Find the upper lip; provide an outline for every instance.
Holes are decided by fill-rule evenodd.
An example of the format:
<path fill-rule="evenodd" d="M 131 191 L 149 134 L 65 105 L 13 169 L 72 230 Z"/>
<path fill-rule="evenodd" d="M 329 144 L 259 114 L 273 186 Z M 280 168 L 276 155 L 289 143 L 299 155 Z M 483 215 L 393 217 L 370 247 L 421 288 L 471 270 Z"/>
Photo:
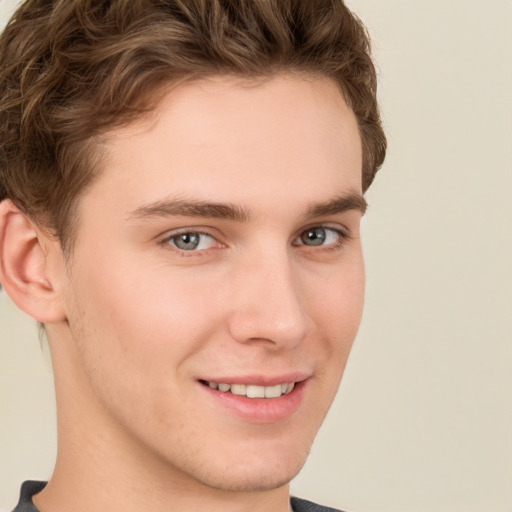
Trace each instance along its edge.
<path fill-rule="evenodd" d="M 304 372 L 297 371 L 295 372 L 278 375 L 247 374 L 242 376 L 226 376 L 202 378 L 198 380 L 210 382 L 233 384 L 241 384 L 263 386 L 272 386 L 285 383 L 294 383 L 306 380 L 312 374 Z"/>

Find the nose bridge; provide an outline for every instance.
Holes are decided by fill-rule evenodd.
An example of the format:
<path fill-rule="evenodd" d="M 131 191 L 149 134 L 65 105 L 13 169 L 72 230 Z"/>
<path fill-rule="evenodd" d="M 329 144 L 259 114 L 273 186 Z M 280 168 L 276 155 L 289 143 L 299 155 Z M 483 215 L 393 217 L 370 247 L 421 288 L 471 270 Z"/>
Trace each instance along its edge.
<path fill-rule="evenodd" d="M 261 250 L 238 268 L 236 291 L 232 290 L 232 304 L 229 327 L 232 336 L 239 342 L 248 342 L 256 340 L 265 340 L 276 345 L 284 345 L 292 347 L 299 343 L 305 335 L 306 327 L 306 313 L 301 296 L 301 289 L 299 276 L 285 248 L 279 249 L 275 248 Z"/>

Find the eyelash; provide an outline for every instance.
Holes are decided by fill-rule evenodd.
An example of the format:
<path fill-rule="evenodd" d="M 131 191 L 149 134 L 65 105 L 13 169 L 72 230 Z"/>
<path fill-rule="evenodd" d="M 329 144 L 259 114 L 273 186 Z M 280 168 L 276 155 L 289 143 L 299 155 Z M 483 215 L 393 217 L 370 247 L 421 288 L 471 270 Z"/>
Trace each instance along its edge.
<path fill-rule="evenodd" d="M 191 257 L 200 256 L 206 251 L 210 251 L 212 248 L 196 250 L 184 250 L 171 244 L 171 241 L 181 235 L 198 235 L 206 237 L 215 241 L 220 244 L 216 238 L 211 234 L 207 232 L 199 230 L 189 229 L 185 229 L 180 231 L 171 233 L 164 238 L 160 243 L 166 250 L 171 250 L 177 252 L 180 256 L 185 257 Z"/>
<path fill-rule="evenodd" d="M 320 229 L 336 234 L 338 238 L 335 242 L 327 245 L 309 246 L 303 243 L 291 243 L 296 247 L 304 247 L 311 250 L 317 251 L 334 252 L 340 250 L 352 237 L 348 231 L 324 225 L 315 225 L 305 229 L 295 236 L 294 240 L 300 239 L 305 233 Z M 171 250 L 176 252 L 183 257 L 191 257 L 200 256 L 213 248 L 194 250 L 184 250 L 171 244 L 171 241 L 181 235 L 200 235 L 211 239 L 220 244 L 216 237 L 205 231 L 190 229 L 187 229 L 176 232 L 172 232 L 159 242 L 167 250 Z"/>
<path fill-rule="evenodd" d="M 293 244 L 296 246 L 302 246 L 312 250 L 318 251 L 333 252 L 339 251 L 351 238 L 351 236 L 348 230 L 344 230 L 330 226 L 324 225 L 314 225 L 302 231 L 295 239 L 300 238 L 304 234 L 308 232 L 313 231 L 317 229 L 322 229 L 329 232 L 334 233 L 338 236 L 337 240 L 333 243 L 327 245 L 313 246 L 308 246 L 305 244 Z"/>

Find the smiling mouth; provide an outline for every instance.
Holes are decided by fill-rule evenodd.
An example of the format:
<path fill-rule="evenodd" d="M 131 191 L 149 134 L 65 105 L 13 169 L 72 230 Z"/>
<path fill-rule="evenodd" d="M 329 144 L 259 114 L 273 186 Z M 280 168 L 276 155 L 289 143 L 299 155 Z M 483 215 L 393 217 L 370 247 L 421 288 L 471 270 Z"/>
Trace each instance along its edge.
<path fill-rule="evenodd" d="M 295 382 L 287 383 L 283 383 L 271 386 L 263 386 L 248 384 L 236 384 L 220 383 L 212 381 L 208 381 L 200 380 L 201 384 L 223 393 L 229 393 L 234 395 L 243 396 L 250 398 L 266 398 L 270 399 L 274 398 L 278 398 L 291 392 L 295 386 Z"/>

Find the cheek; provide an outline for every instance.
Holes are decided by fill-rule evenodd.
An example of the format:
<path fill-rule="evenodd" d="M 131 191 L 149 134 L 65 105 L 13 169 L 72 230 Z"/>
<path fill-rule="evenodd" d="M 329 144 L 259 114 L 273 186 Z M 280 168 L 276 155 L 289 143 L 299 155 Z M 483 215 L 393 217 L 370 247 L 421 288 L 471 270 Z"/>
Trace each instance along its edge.
<path fill-rule="evenodd" d="M 363 257 L 352 260 L 350 265 L 341 266 L 323 281 L 327 284 L 321 290 L 315 286 L 316 292 L 312 295 L 311 310 L 321 342 L 324 348 L 325 358 L 323 362 L 323 369 L 333 383 L 333 387 L 337 389 L 351 349 L 359 328 L 362 314 L 364 299 L 364 287 L 365 283 Z"/>
<path fill-rule="evenodd" d="M 80 272 L 76 271 L 76 280 L 73 284 L 73 299 L 76 304 L 74 317 L 79 326 L 78 334 L 82 341 L 82 351 L 86 357 L 93 358 L 98 371 L 131 373 L 128 380 L 132 385 L 139 380 L 142 387 L 148 374 L 156 376 L 168 373 L 171 367 L 178 371 L 180 364 L 206 341 L 218 322 L 213 307 L 217 302 L 207 295 L 207 290 L 192 279 L 176 272 L 146 268 L 141 265 L 136 268 L 117 257 L 115 265 L 109 263 L 106 253 L 80 267 Z"/>
<path fill-rule="evenodd" d="M 187 380 L 190 360 L 204 347 L 218 323 L 212 307 L 216 302 L 201 296 L 199 304 L 197 286 L 189 286 L 175 275 L 163 281 L 163 275 L 153 276 L 148 272 L 131 272 L 127 266 L 97 266 L 91 261 L 91 265 L 81 266 L 71 289 L 73 305 L 70 317 L 71 334 L 79 349 L 76 373 L 83 372 L 86 384 L 95 400 L 103 404 L 103 408 L 135 430 L 146 421 L 154 421 L 155 425 L 169 423 L 168 411 L 183 397 L 176 395 L 174 388 Z M 210 305 L 210 311 L 204 307 L 207 299 Z"/>
<path fill-rule="evenodd" d="M 316 285 L 315 300 L 315 307 L 317 314 L 321 319 L 322 325 L 327 329 L 331 330 L 343 338 L 352 340 L 357 332 L 363 311 L 365 280 L 363 259 L 350 260 L 350 264 L 343 265 L 324 278 L 325 285 L 321 290 Z"/>
<path fill-rule="evenodd" d="M 95 265 L 93 261 L 86 265 L 86 270 L 80 270 L 81 287 L 85 301 L 89 301 L 91 308 L 98 316 L 101 323 L 107 323 L 109 329 L 124 332 L 128 340 L 138 332 L 143 334 L 144 343 L 157 342 L 181 337 L 181 331 L 194 330 L 199 325 L 197 312 L 208 313 L 202 306 L 205 302 L 212 303 L 211 299 L 205 295 L 206 290 L 199 277 L 192 272 L 186 272 L 166 267 L 162 262 L 154 263 L 135 257 L 126 250 L 126 254 L 118 254 L 117 258 L 109 254 L 101 258 L 101 265 Z"/>

